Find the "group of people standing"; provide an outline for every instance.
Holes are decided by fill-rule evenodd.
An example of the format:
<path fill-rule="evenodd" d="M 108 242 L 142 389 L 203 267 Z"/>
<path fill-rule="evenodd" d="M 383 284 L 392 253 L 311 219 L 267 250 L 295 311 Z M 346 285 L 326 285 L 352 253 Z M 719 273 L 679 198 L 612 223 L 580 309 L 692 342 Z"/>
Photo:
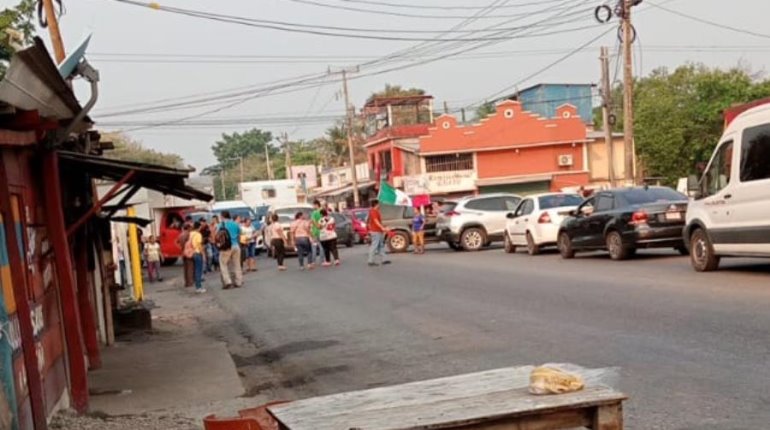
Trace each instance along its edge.
<path fill-rule="evenodd" d="M 300 270 L 311 270 L 315 268 L 316 261 L 322 259 L 321 250 L 323 250 L 323 259 L 320 265 L 326 267 L 333 265 L 338 267 L 341 263 L 337 246 L 336 222 L 330 211 L 322 206 L 317 199 L 313 204 L 313 210 L 308 217 L 302 210 L 296 213 L 290 225 L 288 238 L 279 220 L 278 214 L 273 214 L 269 228 L 273 253 L 277 261 L 279 270 L 286 271 L 285 255 L 288 248 L 293 246 L 297 252 Z M 307 259 L 307 266 L 304 265 Z"/>

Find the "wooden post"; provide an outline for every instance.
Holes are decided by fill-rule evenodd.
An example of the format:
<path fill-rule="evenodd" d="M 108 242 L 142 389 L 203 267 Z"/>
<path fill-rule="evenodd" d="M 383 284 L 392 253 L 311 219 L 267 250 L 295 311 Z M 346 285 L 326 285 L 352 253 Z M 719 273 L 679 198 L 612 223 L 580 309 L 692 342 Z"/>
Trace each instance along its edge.
<path fill-rule="evenodd" d="M 291 156 L 291 150 L 287 133 L 283 132 L 283 140 L 285 155 L 286 177 L 288 179 L 292 179 L 292 174 L 291 169 L 292 171 Z"/>
<path fill-rule="evenodd" d="M 623 40 L 624 72 L 624 139 L 625 165 L 626 177 L 631 178 L 631 182 L 635 183 L 634 126 L 633 97 L 634 84 L 633 81 L 633 59 L 632 44 L 634 35 L 631 20 L 632 0 L 623 0 L 624 13 L 622 22 Z"/>
<path fill-rule="evenodd" d="M 612 98 L 609 74 L 609 56 L 607 47 L 601 47 L 602 82 L 602 99 L 603 97 L 602 109 L 606 148 L 608 159 L 608 177 L 611 187 L 615 187 L 614 154 L 614 146 L 612 134 L 612 130 L 609 119 L 610 112 L 611 108 Z"/>
<path fill-rule="evenodd" d="M 46 412 L 43 395 L 42 381 L 39 369 L 34 338 L 34 331 L 31 319 L 31 308 L 28 297 L 24 274 L 25 265 L 18 244 L 22 242 L 17 233 L 16 223 L 21 221 L 21 208 L 17 208 L 19 215 L 19 219 L 14 219 L 14 212 L 11 202 L 11 197 L 8 186 L 8 179 L 1 151 L 0 153 L 0 211 L 2 215 L 9 261 L 14 298 L 16 305 L 16 313 L 19 323 L 25 371 L 27 378 L 27 385 L 31 402 L 34 428 L 38 430 L 43 430 L 47 429 Z"/>
<path fill-rule="evenodd" d="M 90 242 L 84 229 L 78 233 L 75 242 L 76 273 L 78 286 L 77 291 L 78 303 L 82 332 L 88 358 L 88 362 L 89 370 L 94 370 L 101 367 L 101 360 L 93 307 L 91 299 L 91 285 L 89 281 L 88 266 L 88 253 L 91 252 Z"/>
<path fill-rule="evenodd" d="M 44 186 L 46 190 L 45 197 L 45 209 L 50 238 L 54 252 L 57 274 L 59 281 L 62 316 L 67 347 L 72 406 L 80 415 L 88 411 L 88 385 L 83 343 L 80 330 L 81 326 L 78 309 L 73 270 L 64 217 L 64 211 L 62 203 L 58 156 L 56 151 L 49 151 L 43 157 Z"/>
<path fill-rule="evenodd" d="M 53 48 L 56 61 L 59 65 L 65 58 L 65 52 L 57 19 L 54 7 L 53 0 L 42 0 L 46 19 Z"/>
<path fill-rule="evenodd" d="M 594 417 L 592 429 L 595 430 L 623 430 L 623 418 L 622 405 L 621 403 L 610 405 L 597 407 Z"/>
<path fill-rule="evenodd" d="M 128 229 L 128 237 L 130 257 L 133 288 L 133 296 L 136 301 L 139 302 L 143 301 L 143 283 L 141 267 L 141 258 L 139 248 L 137 228 L 136 224 L 130 223 Z M 126 213 L 128 217 L 136 217 L 136 209 L 132 206 L 127 208 Z"/>

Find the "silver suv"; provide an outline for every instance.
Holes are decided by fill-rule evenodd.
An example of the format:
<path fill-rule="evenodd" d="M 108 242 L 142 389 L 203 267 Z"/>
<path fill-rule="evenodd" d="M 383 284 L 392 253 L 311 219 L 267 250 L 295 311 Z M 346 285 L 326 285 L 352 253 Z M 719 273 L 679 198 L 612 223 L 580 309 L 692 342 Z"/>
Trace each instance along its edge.
<path fill-rule="evenodd" d="M 520 196 L 513 194 L 504 194 L 488 194 L 464 198 L 457 201 L 453 209 L 441 212 L 437 220 L 437 236 L 455 250 L 477 251 L 486 246 L 496 241 L 503 241 L 507 218 L 507 214 L 514 211 L 521 200 Z"/>

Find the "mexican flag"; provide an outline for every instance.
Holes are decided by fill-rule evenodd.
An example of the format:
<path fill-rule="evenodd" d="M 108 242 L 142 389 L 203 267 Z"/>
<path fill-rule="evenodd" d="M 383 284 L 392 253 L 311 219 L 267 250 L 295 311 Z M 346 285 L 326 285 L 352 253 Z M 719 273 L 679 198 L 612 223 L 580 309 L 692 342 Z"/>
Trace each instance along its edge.
<path fill-rule="evenodd" d="M 400 190 L 394 188 L 385 181 L 381 181 L 378 199 L 381 204 L 405 206 L 411 206 L 412 204 L 411 200 L 407 194 Z"/>

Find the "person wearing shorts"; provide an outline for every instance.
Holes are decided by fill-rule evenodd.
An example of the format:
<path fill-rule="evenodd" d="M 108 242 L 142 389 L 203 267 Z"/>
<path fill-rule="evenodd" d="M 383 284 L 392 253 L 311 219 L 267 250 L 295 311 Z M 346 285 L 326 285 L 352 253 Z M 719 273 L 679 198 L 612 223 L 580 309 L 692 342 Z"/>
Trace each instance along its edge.
<path fill-rule="evenodd" d="M 419 208 L 416 212 L 414 217 L 412 221 L 412 228 L 414 251 L 415 254 L 424 254 L 425 250 L 425 237 L 425 217 L 422 212 L 422 208 Z"/>

